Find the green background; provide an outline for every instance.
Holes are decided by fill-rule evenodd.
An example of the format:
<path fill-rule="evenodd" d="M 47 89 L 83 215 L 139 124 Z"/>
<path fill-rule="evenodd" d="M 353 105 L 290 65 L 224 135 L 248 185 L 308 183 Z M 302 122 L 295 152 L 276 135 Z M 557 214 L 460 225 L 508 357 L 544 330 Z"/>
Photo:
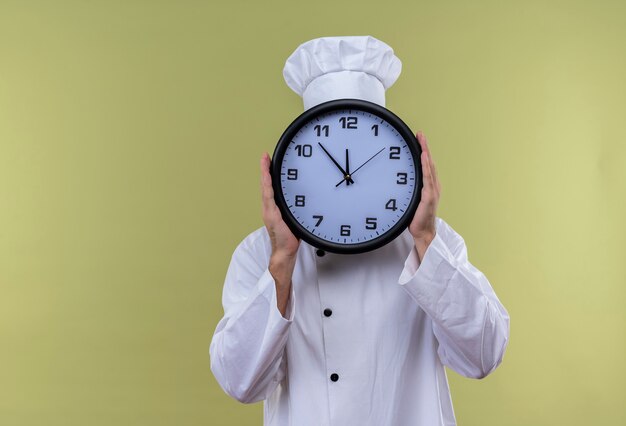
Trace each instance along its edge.
<path fill-rule="evenodd" d="M 403 74 L 387 94 L 387 106 L 428 137 L 443 188 L 438 214 L 465 238 L 471 262 L 485 273 L 512 317 L 510 343 L 501 368 L 481 382 L 448 372 L 459 425 L 626 425 L 625 309 L 626 165 L 626 4 L 622 1 L 398 1 L 277 1 L 0 1 L 0 425 L 260 425 L 263 405 L 243 405 L 224 395 L 209 370 L 208 346 L 221 312 L 222 281 L 233 249 L 249 232 L 261 226 L 258 163 L 262 151 L 271 151 L 283 130 L 302 110 L 301 99 L 287 88 L 281 76 L 285 59 L 300 43 L 323 35 L 372 35 L 390 44 L 403 62 Z"/>

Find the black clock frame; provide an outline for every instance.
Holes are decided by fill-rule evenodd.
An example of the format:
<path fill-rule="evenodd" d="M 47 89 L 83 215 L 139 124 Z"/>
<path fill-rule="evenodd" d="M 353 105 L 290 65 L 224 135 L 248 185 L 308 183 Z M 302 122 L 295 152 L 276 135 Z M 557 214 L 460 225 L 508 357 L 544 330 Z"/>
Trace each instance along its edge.
<path fill-rule="evenodd" d="M 415 136 L 407 125 L 396 115 L 386 108 L 374 103 L 358 99 L 339 99 L 323 103 L 309 109 L 296 118 L 285 130 L 279 140 L 274 151 L 270 168 L 275 201 L 281 213 L 283 220 L 296 237 L 319 249 L 338 254 L 354 254 L 368 252 L 384 246 L 400 235 L 409 225 L 414 215 L 421 198 L 421 193 L 423 186 L 423 178 L 421 160 L 421 148 Z M 404 139 L 412 154 L 415 168 L 417 170 L 418 182 L 409 205 L 400 219 L 392 228 L 378 237 L 362 243 L 341 244 L 335 243 L 322 239 L 311 233 L 298 222 L 289 209 L 284 197 L 280 178 L 283 159 L 285 153 L 294 136 L 299 132 L 302 127 L 318 116 L 338 110 L 357 110 L 372 113 L 389 123 Z"/>

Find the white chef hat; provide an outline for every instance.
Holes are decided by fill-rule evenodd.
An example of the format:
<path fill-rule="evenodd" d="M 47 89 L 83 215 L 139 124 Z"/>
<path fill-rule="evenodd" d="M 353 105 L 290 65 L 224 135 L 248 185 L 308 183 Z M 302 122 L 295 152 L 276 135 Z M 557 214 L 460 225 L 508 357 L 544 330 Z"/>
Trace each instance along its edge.
<path fill-rule="evenodd" d="M 385 90 L 394 84 L 401 71 L 401 61 L 395 56 L 391 47 L 371 36 L 345 36 L 341 37 L 324 37 L 311 40 L 300 45 L 287 60 L 283 71 L 283 75 L 288 86 L 303 98 L 305 110 L 324 102 L 336 99 L 349 98 L 363 99 L 385 107 Z"/>

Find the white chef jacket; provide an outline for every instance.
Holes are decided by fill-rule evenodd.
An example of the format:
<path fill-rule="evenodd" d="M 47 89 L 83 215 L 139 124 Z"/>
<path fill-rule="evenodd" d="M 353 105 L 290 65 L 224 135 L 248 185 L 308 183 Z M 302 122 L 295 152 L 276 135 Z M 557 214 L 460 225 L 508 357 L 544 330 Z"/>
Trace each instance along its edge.
<path fill-rule="evenodd" d="M 264 400 L 264 424 L 270 426 L 405 426 L 456 425 L 444 364 L 465 377 L 481 378 L 493 371 L 501 362 L 509 336 L 509 316 L 485 276 L 468 261 L 465 241 L 443 219 L 436 217 L 436 234 L 420 264 L 411 234 L 407 230 L 389 244 L 374 251 L 356 255 L 316 254 L 316 249 L 304 242 L 299 247 L 285 319 L 278 310 L 274 279 L 268 270 L 271 245 L 266 229 L 260 228 L 244 239 L 234 252 L 226 277 L 223 292 L 224 317 L 218 323 L 210 345 L 211 370 L 224 391 L 241 402 L 249 403 Z"/>

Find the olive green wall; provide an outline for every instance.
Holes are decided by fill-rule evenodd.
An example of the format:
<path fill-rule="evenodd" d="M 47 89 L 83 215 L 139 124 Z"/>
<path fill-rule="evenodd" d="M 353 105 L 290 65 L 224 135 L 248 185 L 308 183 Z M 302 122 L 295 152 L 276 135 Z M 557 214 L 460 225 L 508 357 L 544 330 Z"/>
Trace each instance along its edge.
<path fill-rule="evenodd" d="M 260 425 L 263 405 L 242 405 L 221 392 L 209 369 L 208 344 L 221 313 L 221 285 L 233 248 L 248 233 L 261 225 L 257 162 L 263 150 L 271 151 L 285 126 L 302 111 L 301 100 L 284 85 L 281 72 L 285 59 L 299 43 L 323 35 L 374 35 L 391 45 L 405 65 L 400 80 L 387 92 L 387 106 L 428 136 L 444 189 L 438 213 L 466 239 L 471 262 L 484 272 L 511 315 L 511 340 L 501 368 L 480 382 L 449 372 L 457 418 L 461 425 L 557 425 L 626 424 L 625 310 L 626 164 L 626 4 L 622 1 L 417 1 L 395 2 L 354 1 L 280 2 L 242 1 L 0 1 L 0 425 Z"/>

